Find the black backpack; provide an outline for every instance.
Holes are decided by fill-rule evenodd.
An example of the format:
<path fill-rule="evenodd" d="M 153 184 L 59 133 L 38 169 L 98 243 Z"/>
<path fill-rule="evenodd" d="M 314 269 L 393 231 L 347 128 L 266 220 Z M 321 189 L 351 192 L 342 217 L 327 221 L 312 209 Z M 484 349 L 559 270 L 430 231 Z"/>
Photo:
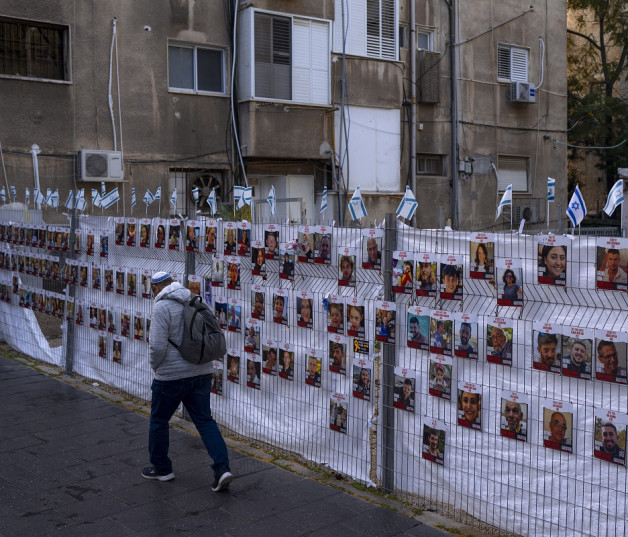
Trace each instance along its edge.
<path fill-rule="evenodd" d="M 183 312 L 184 322 L 184 329 L 181 343 L 177 345 L 171 339 L 167 339 L 181 354 L 186 361 L 195 364 L 204 364 L 214 360 L 221 360 L 226 353 L 226 340 L 218 321 L 211 310 L 202 300 L 200 296 L 193 296 L 184 306 Z"/>

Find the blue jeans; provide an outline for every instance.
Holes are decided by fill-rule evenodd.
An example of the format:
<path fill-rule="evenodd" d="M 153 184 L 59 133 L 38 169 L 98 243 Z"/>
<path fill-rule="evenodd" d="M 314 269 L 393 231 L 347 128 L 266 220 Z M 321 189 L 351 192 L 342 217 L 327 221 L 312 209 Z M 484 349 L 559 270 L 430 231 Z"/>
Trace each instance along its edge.
<path fill-rule="evenodd" d="M 182 402 L 190 415 L 199 433 L 208 453 L 214 462 L 212 466 L 215 476 L 221 468 L 229 469 L 229 462 L 227 448 L 217 424 L 212 416 L 210 408 L 211 380 L 212 374 L 169 381 L 153 380 L 151 410 L 149 433 L 149 445 L 150 461 L 157 471 L 172 472 L 172 462 L 168 456 L 169 444 L 169 420 Z"/>

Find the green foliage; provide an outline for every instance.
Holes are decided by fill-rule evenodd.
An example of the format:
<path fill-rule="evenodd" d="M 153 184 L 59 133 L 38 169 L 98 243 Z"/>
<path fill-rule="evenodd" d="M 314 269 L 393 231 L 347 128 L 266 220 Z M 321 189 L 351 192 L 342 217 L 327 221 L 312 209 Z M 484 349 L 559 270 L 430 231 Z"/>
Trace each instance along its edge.
<path fill-rule="evenodd" d="M 628 0 L 568 0 L 567 4 L 573 17 L 568 32 L 568 105 L 569 123 L 568 140 L 570 144 L 579 146 L 608 147 L 616 146 L 628 137 L 628 102 L 620 96 L 620 86 L 628 73 Z M 615 181 L 617 168 L 626 166 L 628 162 L 628 142 L 616 148 L 584 150 L 575 148 L 570 149 L 570 159 L 581 158 L 584 151 L 593 151 L 599 160 L 598 167 L 606 172 L 608 187 Z"/>

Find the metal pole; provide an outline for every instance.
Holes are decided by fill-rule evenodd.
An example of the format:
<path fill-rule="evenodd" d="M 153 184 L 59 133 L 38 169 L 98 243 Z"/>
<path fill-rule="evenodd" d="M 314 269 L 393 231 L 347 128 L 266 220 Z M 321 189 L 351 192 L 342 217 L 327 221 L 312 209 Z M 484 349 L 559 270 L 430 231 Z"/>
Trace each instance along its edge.
<path fill-rule="evenodd" d="M 458 230 L 458 214 L 457 207 L 458 203 L 457 196 L 458 183 L 457 172 L 457 85 L 456 74 L 455 51 L 455 9 L 454 0 L 444 0 L 449 10 L 449 37 L 450 59 L 450 90 L 451 94 L 450 98 L 451 114 L 451 156 L 450 160 L 452 195 L 451 201 L 452 223 L 452 229 Z"/>
<path fill-rule="evenodd" d="M 338 214 L 339 226 L 342 227 L 343 225 L 343 213 L 341 201 L 341 189 L 339 180 L 337 176 L 335 164 L 335 155 L 333 151 L 331 151 L 332 178 L 332 185 L 335 185 L 337 192 L 337 198 Z"/>
<path fill-rule="evenodd" d="M 392 492 L 394 488 L 394 410 L 393 406 L 395 351 L 395 344 L 382 343 L 383 348 L 382 357 L 382 421 L 382 486 L 385 492 Z M 392 290 L 392 258 L 393 252 L 396 248 L 397 239 L 396 230 L 396 215 L 392 213 L 387 213 L 384 247 L 382 252 L 384 291 L 384 300 L 392 301 L 394 296 Z"/>
<path fill-rule="evenodd" d="M 417 87 L 416 58 L 417 54 L 416 37 L 416 2 L 411 0 L 410 35 L 410 44 L 411 100 L 410 148 L 409 163 L 412 182 L 412 191 L 416 197 L 417 190 L 416 177 L 416 157 L 417 151 L 416 147 L 417 141 Z M 418 211 L 416 211 L 411 223 L 417 228 L 418 216 Z"/>
<path fill-rule="evenodd" d="M 64 320 L 66 323 L 66 339 L 65 370 L 66 374 L 71 375 L 73 374 L 73 365 L 75 337 L 75 322 Z M 74 255 L 75 232 L 78 223 L 76 213 L 76 209 L 74 206 L 71 210 L 71 227 L 68 248 L 68 254 L 65 260 L 65 264 L 69 258 L 74 259 L 75 253 Z M 76 299 L 76 286 L 74 285 L 66 284 L 67 296 Z M 74 305 L 75 311 L 77 306 L 75 301 Z M 67 310 L 67 299 L 66 301 L 66 312 Z"/>

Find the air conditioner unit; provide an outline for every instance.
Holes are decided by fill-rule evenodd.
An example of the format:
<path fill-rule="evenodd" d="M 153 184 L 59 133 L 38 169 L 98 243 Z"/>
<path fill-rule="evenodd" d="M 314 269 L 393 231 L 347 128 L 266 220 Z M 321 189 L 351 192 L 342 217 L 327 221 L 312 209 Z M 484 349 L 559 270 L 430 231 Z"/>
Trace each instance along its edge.
<path fill-rule="evenodd" d="M 80 179 L 83 181 L 111 181 L 115 182 L 123 180 L 122 154 L 118 151 L 92 150 L 84 149 L 79 151 L 81 166 L 81 174 Z"/>
<path fill-rule="evenodd" d="M 535 88 L 533 84 L 528 82 L 511 82 L 510 86 L 509 99 L 512 102 L 531 103 L 535 103 L 536 99 Z"/>
<path fill-rule="evenodd" d="M 518 222 L 522 219 L 525 219 L 527 223 L 536 223 L 540 221 L 540 211 L 538 199 L 532 200 L 513 200 L 513 221 Z"/>

